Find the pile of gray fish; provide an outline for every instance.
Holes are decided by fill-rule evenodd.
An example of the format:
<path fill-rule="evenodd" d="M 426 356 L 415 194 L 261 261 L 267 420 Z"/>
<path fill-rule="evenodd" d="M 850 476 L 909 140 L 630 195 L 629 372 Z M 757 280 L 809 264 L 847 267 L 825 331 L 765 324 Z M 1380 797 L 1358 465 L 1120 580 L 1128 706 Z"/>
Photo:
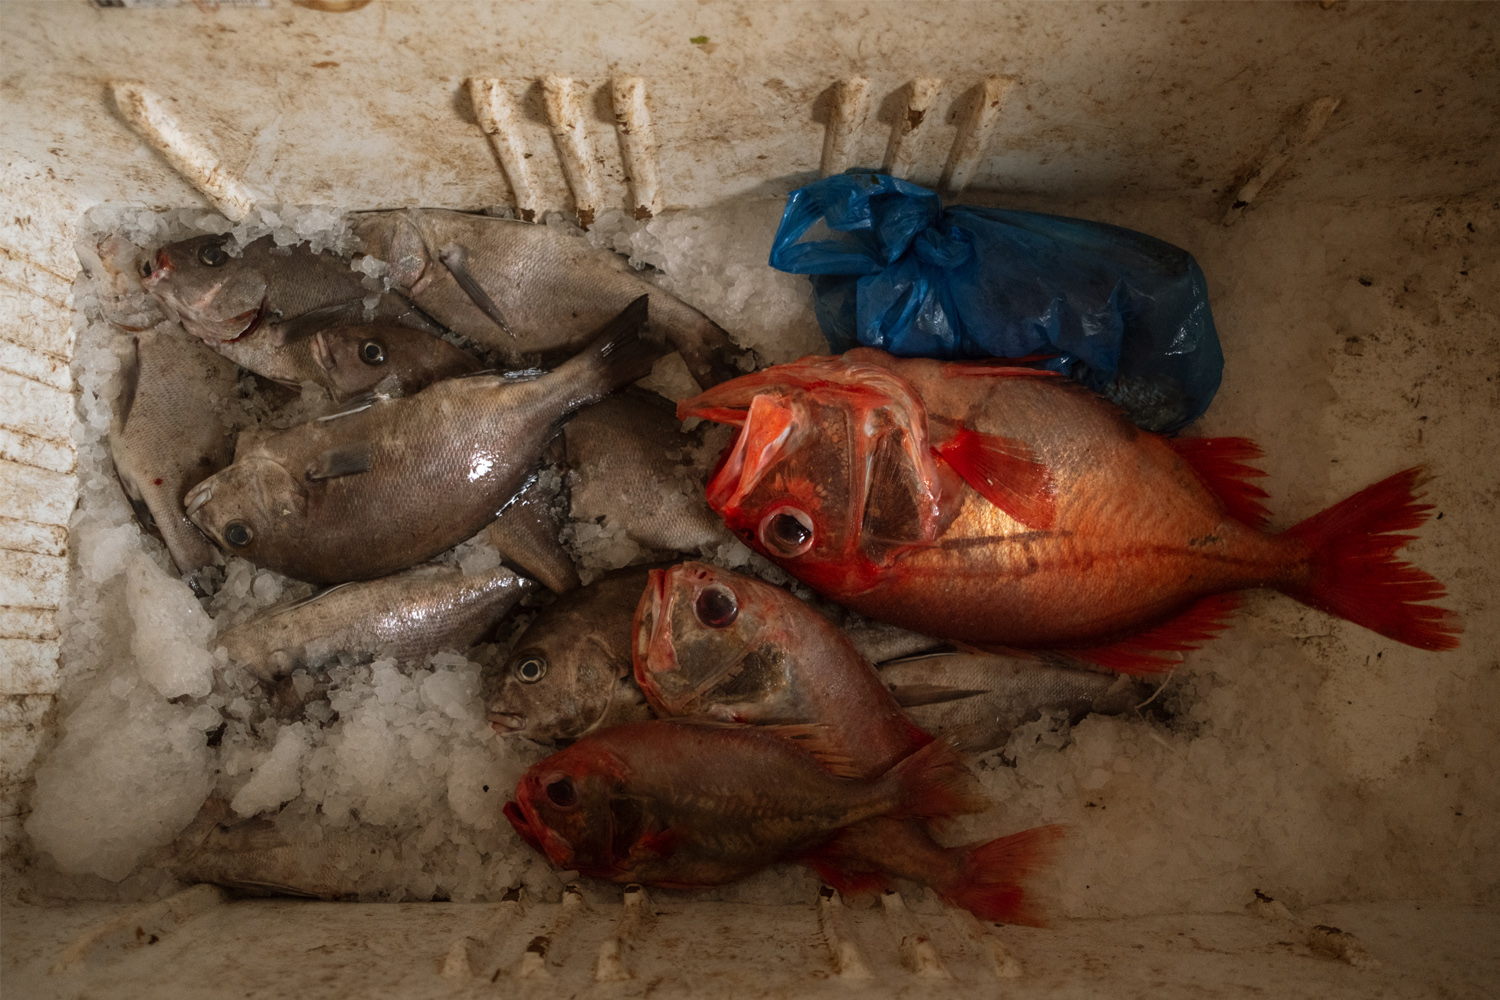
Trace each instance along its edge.
<path fill-rule="evenodd" d="M 449 210 L 357 212 L 349 218 L 359 251 L 349 255 L 208 235 L 149 249 L 112 235 L 77 248 L 105 318 L 133 341 L 108 441 L 120 483 L 143 526 L 161 538 L 182 576 L 205 597 L 222 583 L 225 553 L 325 589 L 269 609 L 217 635 L 233 663 L 275 688 L 298 670 L 315 676 L 331 662 L 388 657 L 415 664 L 441 649 L 464 651 L 485 665 L 484 696 L 491 725 L 504 736 L 562 745 L 610 726 L 652 718 L 658 700 L 678 713 L 741 721 L 797 721 L 799 693 L 821 670 L 875 669 L 893 699 L 918 727 L 976 753 L 1003 746 L 1017 727 L 1046 713 L 1071 717 L 1126 710 L 1150 694 L 1138 681 L 1060 659 L 1041 662 L 950 650 L 934 640 L 746 583 L 735 628 L 715 628 L 710 643 L 692 618 L 673 619 L 660 637 L 673 658 L 677 688 L 646 694 L 636 682 L 636 618 L 650 573 L 733 542 L 703 498 L 705 443 L 677 419 L 672 402 L 632 385 L 672 350 L 704 389 L 755 368 L 755 359 L 701 312 L 664 291 L 620 256 L 554 228 Z M 586 586 L 559 536 L 559 510 L 587 518 L 609 517 L 652 563 L 616 571 Z M 349 891 L 320 876 L 249 871 L 265 856 L 265 832 L 257 830 L 238 867 L 218 830 L 204 878 L 239 886 L 335 897 Z M 237 427 L 228 403 L 244 391 L 251 373 L 261 396 L 293 403 L 310 383 L 337 405 L 287 426 Z M 503 566 L 476 574 L 433 559 L 478 535 L 500 554 Z M 545 605 L 509 647 L 493 640 L 524 600 Z M 728 588 L 744 577 L 699 565 Z"/>

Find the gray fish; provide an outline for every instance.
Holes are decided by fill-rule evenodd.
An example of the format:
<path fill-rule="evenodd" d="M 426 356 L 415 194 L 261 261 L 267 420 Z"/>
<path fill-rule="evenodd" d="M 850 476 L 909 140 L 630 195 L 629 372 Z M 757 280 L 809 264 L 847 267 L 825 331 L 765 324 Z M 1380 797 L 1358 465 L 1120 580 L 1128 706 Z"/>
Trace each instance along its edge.
<path fill-rule="evenodd" d="M 241 450 L 233 465 L 200 484 L 187 499 L 188 516 L 224 549 L 298 579 L 326 583 L 377 578 L 417 564 L 470 537 L 491 521 L 518 489 L 561 422 L 574 411 L 647 374 L 662 348 L 638 337 L 648 307 L 644 296 L 614 320 L 586 350 L 550 373 L 524 381 L 488 374 L 445 380 L 407 398 L 375 398 L 260 440 Z"/>
<path fill-rule="evenodd" d="M 255 335 L 214 344 L 215 349 L 249 371 L 285 385 L 297 386 L 310 381 L 322 386 L 336 402 L 377 390 L 389 395 L 409 395 L 438 380 L 475 372 L 483 368 L 477 358 L 442 338 L 411 327 L 384 323 L 332 326 L 276 344 L 272 338 Z"/>
<path fill-rule="evenodd" d="M 606 576 L 564 596 L 538 614 L 517 639 L 512 653 L 502 665 L 485 667 L 484 684 L 486 711 L 492 727 L 502 734 L 551 743 L 571 741 L 597 729 L 650 718 L 651 712 L 632 677 L 630 641 L 633 616 L 646 582 L 649 567 L 633 567 Z"/>
<path fill-rule="evenodd" d="M 877 664 L 904 657 L 951 648 L 943 641 L 891 625 L 858 616 L 846 615 L 842 623 L 844 634 L 860 655 L 872 663 Z"/>
<path fill-rule="evenodd" d="M 391 887 L 381 884 L 382 872 L 396 873 L 390 861 L 400 858 L 401 847 L 397 836 L 363 826 L 352 831 L 324 830 L 317 840 L 299 840 L 287 834 L 266 818 L 238 820 L 222 799 L 208 799 L 197 818 L 174 840 L 170 865 L 178 880 L 219 885 L 253 895 L 291 896 L 329 900 L 358 899 L 360 889 L 376 893 Z"/>
<path fill-rule="evenodd" d="M 576 521 L 606 517 L 642 548 L 664 552 L 705 553 L 735 538 L 707 504 L 703 486 L 708 470 L 695 464 L 694 451 L 701 443 L 698 435 L 683 432 L 673 404 L 655 393 L 638 390 L 619 393 L 579 413 L 565 429 L 566 461 L 572 472 L 571 515 Z"/>
<path fill-rule="evenodd" d="M 231 658 L 268 681 L 303 666 L 317 669 L 344 652 L 363 658 L 391 656 L 403 661 L 417 659 L 444 649 L 464 650 L 479 640 L 536 585 L 504 568 L 468 576 L 452 566 L 423 566 L 377 580 L 338 585 L 301 600 L 278 605 L 219 635 L 215 643 L 225 646 Z"/>
<path fill-rule="evenodd" d="M 160 535 L 180 573 L 190 573 L 223 561 L 216 549 L 185 515 L 184 496 L 193 487 L 231 462 L 235 439 L 226 413 L 236 394 L 238 372 L 233 365 L 192 338 L 165 327 L 161 330 L 145 329 L 133 335 L 134 345 L 121 370 L 119 395 L 113 406 L 109 446 L 119 480 L 140 522 Z"/>
<path fill-rule="evenodd" d="M 454 330 L 519 365 L 526 355 L 567 353 L 580 349 L 595 329 L 640 295 L 651 294 L 652 324 L 682 356 L 694 378 L 705 388 L 744 373 L 738 362 L 747 357 L 716 324 L 694 308 L 658 288 L 616 254 L 552 227 L 445 210 L 412 209 L 355 214 L 350 219 L 368 254 L 391 265 L 385 277 L 427 313 Z"/>
<path fill-rule="evenodd" d="M 147 251 L 121 236 L 114 233 L 95 238 L 81 239 L 75 242 L 75 249 L 85 275 L 91 282 L 103 319 L 127 331 L 149 330 L 167 317 L 157 302 L 146 293 L 142 280 L 151 270 Z"/>
<path fill-rule="evenodd" d="M 372 291 L 364 285 L 365 276 L 351 268 L 348 262 L 332 253 L 314 253 L 308 244 L 277 248 L 269 236 L 249 242 L 238 255 L 231 253 L 230 237 L 208 235 L 170 244 L 157 251 L 143 285 L 192 333 L 215 347 L 223 343 L 253 339 L 266 347 L 253 353 L 242 343 L 237 361 L 256 372 L 251 360 L 274 356 L 274 350 L 287 342 L 332 325 L 380 321 L 418 328 L 433 334 L 441 331 L 400 295 Z"/>
<path fill-rule="evenodd" d="M 1121 714 L 1149 698 L 1154 686 L 1127 675 L 1093 669 L 1059 657 L 1056 661 L 979 653 L 950 652 L 911 657 L 878 665 L 878 675 L 910 717 L 920 727 L 934 736 L 953 738 L 960 749 L 978 753 L 1003 747 L 1016 727 L 1039 718 L 1043 710 L 1065 710 L 1075 722 L 1090 713 Z"/>
<path fill-rule="evenodd" d="M 560 543 L 558 519 L 556 515 L 557 492 L 546 487 L 539 476 L 533 475 L 485 531 L 485 538 L 505 560 L 533 576 L 552 592 L 562 594 L 579 586 L 581 582 L 573 561 Z"/>

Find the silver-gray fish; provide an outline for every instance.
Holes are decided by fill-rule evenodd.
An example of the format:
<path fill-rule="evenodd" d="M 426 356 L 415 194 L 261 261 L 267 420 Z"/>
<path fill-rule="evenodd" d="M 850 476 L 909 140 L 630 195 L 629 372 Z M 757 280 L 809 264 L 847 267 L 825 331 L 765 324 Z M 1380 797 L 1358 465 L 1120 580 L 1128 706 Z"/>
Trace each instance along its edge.
<path fill-rule="evenodd" d="M 231 659 L 246 666 L 263 679 L 272 680 L 301 667 L 316 669 L 346 653 L 362 658 L 389 656 L 403 661 L 419 659 L 442 649 L 464 650 L 480 640 L 537 584 L 502 568 L 468 575 L 451 566 L 422 566 L 381 579 L 337 585 L 308 598 L 275 606 L 219 635 L 214 643 L 225 647 Z"/>
<path fill-rule="evenodd" d="M 206 235 L 171 244 L 159 249 L 151 259 L 152 269 L 143 282 L 147 290 L 192 333 L 213 346 L 241 340 L 238 361 L 253 371 L 255 358 L 270 356 L 285 343 L 328 326 L 344 323 L 388 322 L 436 333 L 440 329 L 401 295 L 367 289 L 364 275 L 353 270 L 347 261 L 330 252 L 315 253 L 307 243 L 278 248 L 269 236 L 254 240 L 234 254 L 231 237 Z M 254 352 L 248 350 L 251 339 L 265 348 Z"/>
<path fill-rule="evenodd" d="M 140 522 L 160 536 L 179 571 L 188 574 L 223 561 L 216 548 L 185 515 L 184 498 L 190 489 L 230 463 L 235 444 L 229 412 L 235 398 L 238 373 L 233 364 L 179 331 L 167 327 L 138 331 L 120 372 L 120 392 L 113 405 L 109 446 L 119 480 Z"/>
<path fill-rule="evenodd" d="M 571 741 L 601 728 L 651 718 L 651 712 L 632 677 L 630 640 L 633 615 L 646 583 L 649 567 L 634 567 L 604 576 L 589 585 L 565 595 L 539 613 L 516 640 L 513 651 L 503 664 L 486 667 L 483 681 L 486 712 L 492 727 L 502 734 L 551 743 Z"/>
<path fill-rule="evenodd" d="M 933 736 L 951 738 L 960 749 L 978 753 L 1003 747 L 1016 727 L 1039 718 L 1043 710 L 1064 710 L 1075 723 L 1089 713 L 1116 714 L 1127 712 L 1150 697 L 1154 686 L 1127 675 L 1093 669 L 1071 661 L 1055 661 L 980 653 L 949 652 L 910 657 L 877 665 L 878 675 L 914 723 Z"/>
<path fill-rule="evenodd" d="M 392 395 L 410 395 L 439 380 L 479 371 L 483 367 L 477 358 L 452 343 L 422 330 L 390 323 L 329 326 L 275 345 L 269 337 L 251 336 L 214 345 L 219 352 L 246 369 L 278 383 L 294 387 L 310 381 L 323 387 L 336 402 L 374 391 Z"/>
<path fill-rule="evenodd" d="M 742 374 L 747 353 L 736 347 L 723 329 L 694 308 L 654 285 L 619 255 L 552 227 L 447 210 L 414 209 L 354 214 L 350 220 L 367 253 L 391 266 L 385 277 L 439 322 L 519 365 L 529 355 L 570 353 L 585 344 L 593 331 L 641 294 L 651 294 L 651 323 L 682 356 L 694 378 L 705 388 Z"/>
<path fill-rule="evenodd" d="M 224 549 L 298 579 L 326 583 L 377 578 L 417 564 L 470 537 L 491 521 L 524 481 L 557 428 L 572 412 L 645 375 L 663 348 L 639 337 L 648 307 L 644 296 L 611 322 L 587 349 L 550 373 L 523 381 L 488 373 L 442 381 L 414 395 L 398 399 L 378 398 L 259 440 L 240 450 L 233 465 L 200 484 L 186 500 L 189 517 Z"/>

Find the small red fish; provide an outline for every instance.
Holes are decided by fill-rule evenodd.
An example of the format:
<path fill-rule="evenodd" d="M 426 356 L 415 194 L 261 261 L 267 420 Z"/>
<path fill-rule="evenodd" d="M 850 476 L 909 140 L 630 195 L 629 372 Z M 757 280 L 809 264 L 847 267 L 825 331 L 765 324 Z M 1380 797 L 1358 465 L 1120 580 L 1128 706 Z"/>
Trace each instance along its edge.
<path fill-rule="evenodd" d="M 683 888 L 716 886 L 749 875 L 777 861 L 795 859 L 827 844 L 839 830 L 871 818 L 941 818 L 981 810 L 985 804 L 951 747 L 933 741 L 874 780 L 834 777 L 804 745 L 817 749 L 817 727 L 803 727 L 794 741 L 785 727 L 730 726 L 661 720 L 623 725 L 596 732 L 529 768 L 503 811 L 520 835 L 558 866 L 601 879 Z"/>
<path fill-rule="evenodd" d="M 1265 533 L 1264 492 L 1249 481 L 1264 474 L 1245 463 L 1261 454 L 1252 442 L 1237 438 L 1172 440 L 1137 429 L 1107 401 L 1049 372 L 989 363 L 900 359 L 865 347 L 840 356 L 807 358 L 735 379 L 679 405 L 679 417 L 704 417 L 742 428 L 708 486 L 708 502 L 746 542 L 814 589 L 872 618 L 983 649 L 1056 648 L 1129 673 L 1159 671 L 1224 628 L 1240 590 L 1266 586 L 1405 643 L 1431 651 L 1454 648 L 1462 628 L 1455 613 L 1429 603 L 1446 593 L 1439 581 L 1394 557 L 1432 508 L 1417 502 L 1424 477 L 1417 468 L 1395 474 L 1281 534 Z"/>
<path fill-rule="evenodd" d="M 932 738 L 910 721 L 872 668 L 838 629 L 795 595 L 757 579 L 699 563 L 687 563 L 668 570 L 653 570 L 637 611 L 634 648 L 636 680 L 654 708 L 665 717 L 699 717 L 772 725 L 816 726 L 827 751 L 821 759 L 825 768 L 849 777 L 871 780 L 932 742 Z M 1062 829 L 1045 826 L 988 843 L 946 848 L 936 843 L 921 820 L 886 817 L 855 823 L 802 859 L 846 895 L 892 887 L 892 878 L 906 878 L 932 887 L 942 898 L 990 920 L 1039 925 L 1043 916 L 1023 883 L 1049 860 Z"/>

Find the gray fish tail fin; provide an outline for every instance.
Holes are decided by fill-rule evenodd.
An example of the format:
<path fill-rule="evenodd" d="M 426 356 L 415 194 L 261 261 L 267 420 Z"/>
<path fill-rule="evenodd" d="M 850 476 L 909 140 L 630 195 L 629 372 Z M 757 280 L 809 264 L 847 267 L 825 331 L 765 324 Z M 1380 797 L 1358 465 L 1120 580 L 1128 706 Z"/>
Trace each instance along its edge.
<path fill-rule="evenodd" d="M 649 296 L 642 295 L 631 303 L 617 316 L 604 326 L 588 346 L 553 372 L 575 387 L 575 396 L 580 404 L 594 401 L 649 374 L 656 360 L 668 351 L 666 345 L 641 336 L 647 322 Z"/>

